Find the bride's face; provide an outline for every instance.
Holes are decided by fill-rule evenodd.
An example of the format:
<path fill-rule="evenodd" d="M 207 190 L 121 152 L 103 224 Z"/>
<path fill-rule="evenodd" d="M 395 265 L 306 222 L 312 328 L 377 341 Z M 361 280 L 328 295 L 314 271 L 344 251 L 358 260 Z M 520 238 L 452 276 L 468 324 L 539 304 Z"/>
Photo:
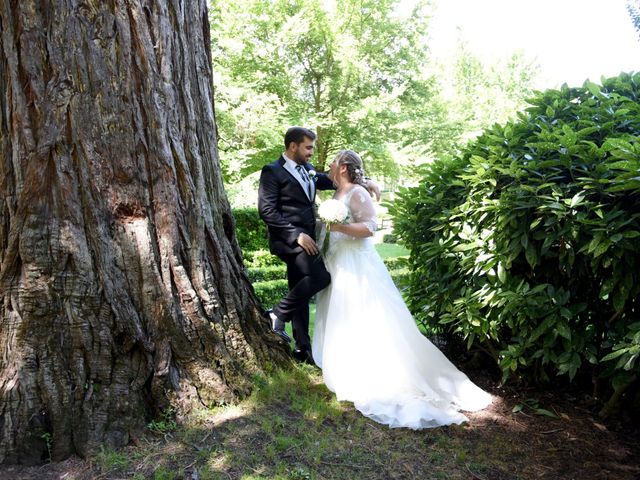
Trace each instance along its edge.
<path fill-rule="evenodd" d="M 328 177 L 333 181 L 335 181 L 339 167 L 337 158 L 332 161 L 332 162 L 329 166 L 329 170 Z"/>

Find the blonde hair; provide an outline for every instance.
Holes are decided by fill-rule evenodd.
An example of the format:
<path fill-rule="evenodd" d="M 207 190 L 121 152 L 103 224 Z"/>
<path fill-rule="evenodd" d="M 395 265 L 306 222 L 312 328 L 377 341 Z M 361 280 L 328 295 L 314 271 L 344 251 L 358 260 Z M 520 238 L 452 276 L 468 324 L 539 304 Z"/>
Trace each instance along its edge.
<path fill-rule="evenodd" d="M 336 155 L 336 159 L 339 165 L 345 165 L 351 182 L 357 184 L 364 186 L 366 182 L 364 172 L 363 162 L 360 156 L 355 152 L 351 150 L 340 150 Z"/>

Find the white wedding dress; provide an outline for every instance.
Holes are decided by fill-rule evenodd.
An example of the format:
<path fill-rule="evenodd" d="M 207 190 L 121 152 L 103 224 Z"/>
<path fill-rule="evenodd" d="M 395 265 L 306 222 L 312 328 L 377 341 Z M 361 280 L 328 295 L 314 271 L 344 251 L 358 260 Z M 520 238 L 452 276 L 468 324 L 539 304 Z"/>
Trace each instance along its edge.
<path fill-rule="evenodd" d="M 330 286 L 317 295 L 317 311 L 312 346 L 312 353 L 316 364 L 322 369 L 325 385 L 335 393 L 338 399 L 351 401 L 362 414 L 390 427 L 427 428 L 463 422 L 468 419 L 458 410 L 476 411 L 491 404 L 491 396 L 471 382 L 465 374 L 461 372 L 426 338 L 420 333 L 413 318 L 374 247 L 372 238 L 357 238 L 331 231 L 329 247 L 324 259 L 332 280 Z M 367 191 L 356 185 L 342 200 L 349 208 L 349 223 L 364 223 L 373 233 L 376 225 L 374 205 Z"/>

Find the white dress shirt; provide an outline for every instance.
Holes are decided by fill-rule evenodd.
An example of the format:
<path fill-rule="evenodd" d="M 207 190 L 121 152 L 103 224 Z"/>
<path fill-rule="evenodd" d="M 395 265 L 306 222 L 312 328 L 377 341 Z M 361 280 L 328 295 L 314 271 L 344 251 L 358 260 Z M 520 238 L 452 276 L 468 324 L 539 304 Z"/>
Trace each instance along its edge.
<path fill-rule="evenodd" d="M 315 192 L 315 185 L 311 178 L 307 174 L 307 172 L 303 165 L 303 175 L 307 175 L 305 180 L 296 168 L 298 165 L 296 162 L 290 159 L 283 153 L 282 155 L 285 161 L 284 168 L 288 170 L 297 180 L 300 184 L 309 199 L 312 200 Z"/>

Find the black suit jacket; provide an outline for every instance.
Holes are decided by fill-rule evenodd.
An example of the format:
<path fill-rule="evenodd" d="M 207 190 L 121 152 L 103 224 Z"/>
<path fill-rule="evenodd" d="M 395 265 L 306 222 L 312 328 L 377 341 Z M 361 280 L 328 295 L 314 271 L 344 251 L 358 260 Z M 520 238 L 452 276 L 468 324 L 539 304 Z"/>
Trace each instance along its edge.
<path fill-rule="evenodd" d="M 315 238 L 315 223 L 314 202 L 315 198 L 309 199 L 297 179 L 284 167 L 285 161 L 282 155 L 279 160 L 263 167 L 261 174 L 259 186 L 258 203 L 259 214 L 266 224 L 268 232 L 270 251 L 279 256 L 285 255 L 301 251 L 302 247 L 297 244 L 298 235 L 303 232 Z M 319 173 L 312 180 L 315 184 L 316 190 L 326 190 L 335 188 L 330 180 L 325 174 Z M 315 169 L 307 162 L 304 166 L 307 171 Z"/>

